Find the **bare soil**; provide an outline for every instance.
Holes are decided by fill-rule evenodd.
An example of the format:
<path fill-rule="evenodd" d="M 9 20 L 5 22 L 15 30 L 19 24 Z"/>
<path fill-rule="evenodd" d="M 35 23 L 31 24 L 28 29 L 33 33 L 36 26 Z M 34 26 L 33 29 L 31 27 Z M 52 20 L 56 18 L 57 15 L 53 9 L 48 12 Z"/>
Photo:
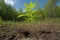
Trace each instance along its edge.
<path fill-rule="evenodd" d="M 17 28 L 18 27 L 10 27 L 10 25 L 4 25 L 0 26 L 0 40 L 60 40 L 60 24 L 52 23 L 54 24 L 50 23 L 48 24 L 37 24 L 29 25 L 25 25 L 25 24 Z"/>

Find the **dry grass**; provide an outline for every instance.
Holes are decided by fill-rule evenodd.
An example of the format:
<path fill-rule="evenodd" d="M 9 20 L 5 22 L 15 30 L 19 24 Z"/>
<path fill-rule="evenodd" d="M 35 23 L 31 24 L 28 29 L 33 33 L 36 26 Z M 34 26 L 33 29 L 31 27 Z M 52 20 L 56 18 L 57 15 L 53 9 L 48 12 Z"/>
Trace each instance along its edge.
<path fill-rule="evenodd" d="M 60 23 L 59 22 L 55 22 L 55 21 L 39 21 L 39 22 L 37 21 L 37 22 L 11 22 L 11 21 L 10 22 L 8 21 L 3 23 L 4 23 L 0 26 L 0 36 L 1 38 L 0 39 L 4 40 L 5 39 L 5 40 L 13 40 L 14 39 L 14 40 L 59 40 L 59 37 L 60 37 Z M 58 35 L 57 34 L 58 34 Z M 57 36 L 56 36 L 57 35 Z M 53 38 L 52 38 L 53 37 Z"/>

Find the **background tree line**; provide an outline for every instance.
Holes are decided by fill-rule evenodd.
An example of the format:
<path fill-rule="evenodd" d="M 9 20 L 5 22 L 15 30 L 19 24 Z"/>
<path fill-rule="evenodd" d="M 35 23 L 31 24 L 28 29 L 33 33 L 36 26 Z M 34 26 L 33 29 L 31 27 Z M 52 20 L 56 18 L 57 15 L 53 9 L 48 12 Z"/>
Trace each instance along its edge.
<path fill-rule="evenodd" d="M 45 18 L 60 18 L 60 6 L 58 6 L 55 4 L 59 1 L 55 0 L 47 0 L 49 1 L 45 4 L 44 9 L 39 8 L 38 7 L 34 13 L 35 17 L 36 16 L 34 20 L 40 20 L 38 21 L 42 20 L 45 20 Z M 7 21 L 25 21 L 25 18 L 27 18 L 27 16 L 23 16 L 18 18 L 17 16 L 23 14 L 27 13 L 28 12 L 23 12 L 23 9 L 22 8 L 18 9 L 20 10 L 18 11 L 13 7 L 10 5 L 5 4 L 4 0 L 1 0 L 0 3 L 0 18 L 2 18 L 2 20 Z M 36 5 L 36 7 L 37 7 L 37 6 Z"/>

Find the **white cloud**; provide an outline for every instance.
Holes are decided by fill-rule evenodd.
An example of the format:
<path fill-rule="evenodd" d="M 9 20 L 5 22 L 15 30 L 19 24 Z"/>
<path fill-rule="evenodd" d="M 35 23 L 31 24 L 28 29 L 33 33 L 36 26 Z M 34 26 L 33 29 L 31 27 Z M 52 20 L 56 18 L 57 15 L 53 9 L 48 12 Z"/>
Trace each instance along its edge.
<path fill-rule="evenodd" d="M 23 12 L 26 12 L 26 10 L 23 10 Z"/>
<path fill-rule="evenodd" d="M 15 2 L 12 0 L 4 0 L 6 4 L 14 6 Z"/>

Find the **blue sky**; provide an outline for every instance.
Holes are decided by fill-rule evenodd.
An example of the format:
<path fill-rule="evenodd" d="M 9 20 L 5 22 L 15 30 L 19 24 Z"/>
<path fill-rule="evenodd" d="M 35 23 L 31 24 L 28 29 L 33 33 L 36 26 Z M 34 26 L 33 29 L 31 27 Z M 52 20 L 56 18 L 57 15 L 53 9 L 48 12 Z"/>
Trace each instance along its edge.
<path fill-rule="evenodd" d="M 34 2 L 38 2 L 41 9 L 42 7 L 43 9 L 45 2 L 46 4 L 47 0 L 35 0 L 37 1 L 34 0 L 20 0 L 16 2 L 18 3 L 14 6 L 17 8 L 21 8 L 19 7 L 24 8 L 24 6 L 25 8 L 24 3 L 28 3 L 29 5 L 30 1 L 32 1 L 34 4 Z"/>
<path fill-rule="evenodd" d="M 17 9 L 26 7 L 24 5 L 24 3 L 28 3 L 29 5 L 30 1 L 32 1 L 34 3 L 35 2 L 39 3 L 40 8 L 44 8 L 44 6 L 47 2 L 47 0 L 9 0 L 5 0 L 5 3 L 13 6 Z M 60 2 L 56 3 L 59 5 L 60 5 Z"/>
<path fill-rule="evenodd" d="M 47 2 L 47 0 L 5 0 L 6 3 L 13 6 L 15 5 L 16 10 L 17 9 L 26 7 L 24 5 L 24 3 L 28 3 L 29 5 L 30 1 L 32 1 L 34 3 L 35 2 L 39 3 L 40 8 L 43 8 L 45 3 Z"/>

